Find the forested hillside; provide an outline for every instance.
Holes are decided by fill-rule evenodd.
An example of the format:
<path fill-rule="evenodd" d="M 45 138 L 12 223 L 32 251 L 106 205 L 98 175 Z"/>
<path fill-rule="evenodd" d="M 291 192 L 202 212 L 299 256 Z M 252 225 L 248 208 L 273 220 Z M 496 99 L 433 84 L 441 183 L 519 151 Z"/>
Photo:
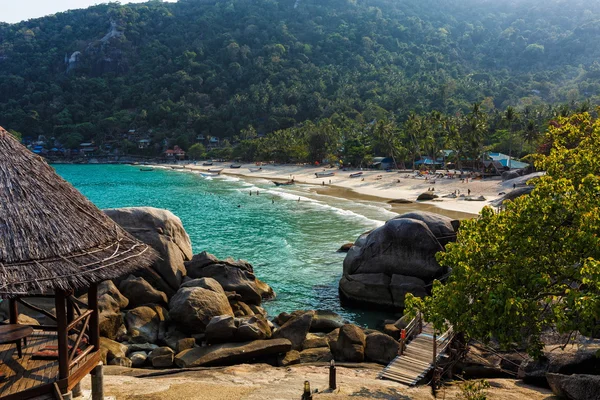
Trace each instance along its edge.
<path fill-rule="evenodd" d="M 522 0 L 518 1 L 450 0 L 179 0 L 178 4 L 155 1 L 133 5 L 106 4 L 15 24 L 0 24 L 0 124 L 29 136 L 44 134 L 74 145 L 81 140 L 102 141 L 106 136 L 131 129 L 151 131 L 153 141 L 172 139 L 186 148 L 200 133 L 224 138 L 239 135 L 241 130 L 266 133 L 295 126 L 304 121 L 341 116 L 362 122 L 390 117 L 402 123 L 411 113 L 427 114 L 434 110 L 445 114 L 468 113 L 472 104 L 480 101 L 485 112 L 550 104 L 566 104 L 585 99 L 597 104 L 600 96 L 600 3 L 591 1 Z"/>

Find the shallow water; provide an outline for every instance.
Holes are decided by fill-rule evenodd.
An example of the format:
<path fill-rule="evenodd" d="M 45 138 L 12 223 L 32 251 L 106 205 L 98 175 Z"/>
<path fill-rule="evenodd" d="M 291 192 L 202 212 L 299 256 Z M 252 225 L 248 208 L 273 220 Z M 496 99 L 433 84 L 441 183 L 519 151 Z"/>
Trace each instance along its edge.
<path fill-rule="evenodd" d="M 310 185 L 297 185 L 293 187 L 277 188 L 269 181 L 261 179 L 242 180 L 236 177 L 223 176 L 206 178 L 197 173 L 166 169 L 143 172 L 138 167 L 122 165 L 54 165 L 58 173 L 71 183 L 100 208 L 111 208 L 135 206 L 148 206 L 167 209 L 180 217 L 191 239 L 195 254 L 205 250 L 221 258 L 230 257 L 246 259 L 254 266 L 256 275 L 274 288 L 277 299 L 263 303 L 270 315 L 274 316 L 283 311 L 289 312 L 299 309 L 328 309 L 339 313 L 351 321 L 366 326 L 373 326 L 382 319 L 391 316 L 380 312 L 360 310 L 344 307 L 339 302 L 337 285 L 342 273 L 343 254 L 335 253 L 341 244 L 354 241 L 361 233 L 379 226 L 396 214 L 379 203 L 363 200 L 347 200 L 315 193 Z"/>

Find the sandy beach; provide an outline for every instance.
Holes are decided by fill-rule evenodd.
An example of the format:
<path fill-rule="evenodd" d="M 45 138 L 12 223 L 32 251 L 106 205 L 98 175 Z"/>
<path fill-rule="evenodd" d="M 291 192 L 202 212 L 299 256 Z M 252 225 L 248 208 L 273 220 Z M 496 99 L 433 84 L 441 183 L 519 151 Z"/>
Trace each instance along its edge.
<path fill-rule="evenodd" d="M 200 162 L 196 165 L 186 164 L 184 169 L 205 172 L 217 168 L 223 168 L 221 174 L 284 182 L 294 178 L 294 183 L 313 185 L 316 193 L 351 199 L 369 200 L 392 204 L 392 210 L 397 207 L 390 201 L 406 200 L 418 205 L 418 209 L 434 212 L 444 210 L 444 214 L 457 218 L 468 218 L 478 214 L 482 208 L 501 196 L 499 193 L 509 190 L 502 186 L 500 177 L 482 179 L 460 179 L 458 173 L 454 179 L 442 178 L 417 177 L 412 171 L 390 172 L 378 170 L 351 170 L 345 171 L 338 169 L 309 166 L 291 165 L 263 165 L 259 171 L 251 172 L 250 168 L 259 168 L 254 164 L 244 164 L 239 168 L 230 168 L 231 163 L 215 163 L 211 166 L 202 166 Z M 426 192 L 434 194 L 439 197 L 429 201 L 417 201 L 418 196 Z M 318 172 L 332 172 L 336 175 L 318 178 L 314 175 Z M 484 196 L 485 201 L 470 201 L 465 198 L 478 198 Z M 361 171 L 363 176 L 353 178 L 349 175 Z M 456 193 L 456 198 L 443 197 Z M 160 167 L 171 167 L 164 165 L 156 165 Z"/>
<path fill-rule="evenodd" d="M 190 399 L 205 400 L 285 400 L 300 399 L 305 379 L 311 382 L 311 390 L 317 390 L 312 399 L 360 400 L 365 399 L 406 399 L 427 400 L 434 399 L 429 386 L 422 386 L 410 388 L 392 381 L 376 379 L 382 367 L 374 364 L 362 364 L 350 368 L 338 367 L 337 374 L 338 388 L 334 391 L 328 390 L 328 367 L 316 365 L 299 365 L 283 368 L 278 368 L 263 364 L 243 364 L 238 366 L 199 369 L 194 371 L 176 371 L 172 374 L 167 371 L 160 371 L 133 369 L 111 366 L 105 367 L 104 385 L 106 398 L 121 400 L 185 400 Z M 511 379 L 491 379 L 487 398 L 508 400 L 529 399 L 533 400 L 553 398 L 550 390 L 530 386 Z M 454 382 L 439 390 L 437 398 L 454 399 L 462 399 L 460 388 Z M 90 379 L 88 375 L 81 384 L 85 395 L 78 400 L 90 399 Z"/>

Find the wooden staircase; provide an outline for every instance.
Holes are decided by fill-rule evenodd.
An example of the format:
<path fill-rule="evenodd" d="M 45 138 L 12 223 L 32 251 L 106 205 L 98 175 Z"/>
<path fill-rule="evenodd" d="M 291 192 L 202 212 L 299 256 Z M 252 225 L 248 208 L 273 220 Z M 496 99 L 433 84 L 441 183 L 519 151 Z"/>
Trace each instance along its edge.
<path fill-rule="evenodd" d="M 438 363 L 441 358 L 445 356 L 446 351 L 454 336 L 452 328 L 438 337 L 435 333 L 431 324 L 426 323 L 424 324 L 420 315 L 419 315 L 410 322 L 405 330 L 406 334 L 405 338 L 401 340 L 401 354 L 394 359 L 378 376 L 381 379 L 389 379 L 410 386 L 414 386 L 422 380 Z"/>

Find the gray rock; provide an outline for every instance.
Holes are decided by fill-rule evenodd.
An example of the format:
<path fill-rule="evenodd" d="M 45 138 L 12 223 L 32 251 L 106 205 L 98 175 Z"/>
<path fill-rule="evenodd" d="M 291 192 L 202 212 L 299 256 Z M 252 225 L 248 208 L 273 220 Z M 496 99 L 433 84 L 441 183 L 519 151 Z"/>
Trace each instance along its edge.
<path fill-rule="evenodd" d="M 155 288 L 170 296 L 174 294 L 186 273 L 184 261 L 192 259 L 191 242 L 183 227 L 180 219 L 169 211 L 150 207 L 135 207 L 133 208 L 126 208 L 103 210 L 108 216 L 139 240 L 149 245 L 159 252 L 160 257 L 151 268 L 138 270 L 134 275 L 143 277 Z"/>
<path fill-rule="evenodd" d="M 427 201 L 435 199 L 439 197 L 432 192 L 424 192 L 418 196 L 416 200 L 419 201 Z"/>
<path fill-rule="evenodd" d="M 209 343 L 221 343 L 226 342 L 232 340 L 235 333 L 237 329 L 233 316 L 229 315 L 220 315 L 212 318 L 206 328 L 205 333 L 206 341 Z"/>
<path fill-rule="evenodd" d="M 176 355 L 175 362 L 179 367 L 185 368 L 203 366 L 208 366 L 231 365 L 239 363 L 246 363 L 269 356 L 276 356 L 290 351 L 292 346 L 291 342 L 286 339 L 273 339 L 269 340 L 261 340 L 245 343 L 229 343 L 204 347 L 198 347 L 184 351 Z"/>
<path fill-rule="evenodd" d="M 575 345 L 569 345 L 563 351 L 555 346 L 547 346 L 542 356 L 537 360 L 530 358 L 523 361 L 520 366 L 518 372 L 518 378 L 527 383 L 538 384 L 546 384 L 546 373 L 567 374 L 588 374 L 592 372 L 596 373 L 600 372 L 600 358 L 596 355 L 599 350 L 599 345 L 590 345 L 580 348 Z"/>
<path fill-rule="evenodd" d="M 180 339 L 177 343 L 176 350 L 174 352 L 179 353 L 185 350 L 190 349 L 196 346 L 196 342 L 194 338 L 183 338 L 185 339 Z"/>
<path fill-rule="evenodd" d="M 299 355 L 300 357 L 300 363 L 308 363 L 325 362 L 329 362 L 335 358 L 332 353 L 328 347 L 320 347 L 318 348 L 312 348 L 301 351 Z"/>
<path fill-rule="evenodd" d="M 535 187 L 533 185 L 531 186 L 519 187 L 505 194 L 501 197 L 490 202 L 493 207 L 498 207 L 502 206 L 506 202 L 515 200 L 515 199 L 529 194 L 533 191 Z"/>
<path fill-rule="evenodd" d="M 147 353 L 142 351 L 138 351 L 138 352 L 131 353 L 129 358 L 130 358 L 132 365 L 132 367 L 136 368 L 140 368 L 144 366 L 146 364 L 147 358 Z"/>
<path fill-rule="evenodd" d="M 121 282 L 119 288 L 121 292 L 129 301 L 130 308 L 133 308 L 144 305 L 151 304 L 167 305 L 168 301 L 166 294 L 153 288 L 144 278 L 130 275 L 127 279 Z"/>
<path fill-rule="evenodd" d="M 153 367 L 158 368 L 167 368 L 173 366 L 174 357 L 175 353 L 171 348 L 167 347 L 160 347 L 155 349 L 148 355 L 148 359 L 151 363 Z"/>
<path fill-rule="evenodd" d="M 108 295 L 114 299 L 118 305 L 119 309 L 126 308 L 129 302 L 127 298 L 118 290 L 115 284 L 111 280 L 101 282 L 98 286 L 98 296 L 99 298 L 105 295 Z M 86 304 L 87 302 L 87 296 L 86 298 Z"/>
<path fill-rule="evenodd" d="M 132 343 L 127 346 L 128 348 L 129 353 L 135 353 L 140 352 L 149 353 L 153 351 L 155 349 L 159 347 L 158 345 L 150 343 Z"/>
<path fill-rule="evenodd" d="M 321 337 L 310 334 L 308 334 L 302 345 L 302 349 L 304 350 L 314 348 L 326 347 L 328 348 L 329 347 L 329 343 L 328 339 L 324 336 Z"/>
<path fill-rule="evenodd" d="M 316 310 L 311 324 L 310 331 L 313 332 L 323 332 L 328 333 L 337 328 L 339 328 L 346 323 L 345 319 L 337 313 L 327 310 Z"/>
<path fill-rule="evenodd" d="M 438 264 L 435 255 L 444 249 L 444 245 L 455 239 L 455 231 L 459 225 L 456 221 L 436 214 L 420 212 L 412 212 L 388 221 L 385 225 L 372 231 L 366 237 L 362 234 L 348 253 L 344 261 L 344 273 L 339 285 L 341 298 L 346 301 L 369 305 L 403 308 L 405 293 L 412 293 L 420 297 L 426 294 L 425 287 L 435 279 L 444 275 L 448 270 Z"/>
<path fill-rule="evenodd" d="M 124 321 L 121 313 L 107 312 L 101 312 L 99 316 L 99 323 L 100 335 L 109 339 L 114 340 L 119 336 L 120 330 L 124 323 Z"/>
<path fill-rule="evenodd" d="M 365 355 L 366 360 L 382 364 L 387 365 L 398 355 L 399 347 L 399 343 L 392 337 L 382 333 L 377 332 L 369 334 L 366 338 Z"/>
<path fill-rule="evenodd" d="M 209 277 L 218 281 L 225 291 L 235 292 L 241 296 L 241 300 L 245 303 L 251 304 L 260 305 L 263 298 L 270 298 L 274 297 L 274 293 L 271 288 L 267 285 L 259 281 L 254 275 L 252 266 L 248 263 L 242 260 L 234 261 L 233 259 L 219 260 L 212 255 L 204 252 L 193 257 L 191 261 L 185 263 L 188 276 L 192 278 L 198 278 Z"/>
<path fill-rule="evenodd" d="M 284 355 L 280 355 L 278 358 L 278 365 L 282 367 L 286 367 L 292 365 L 299 364 L 300 362 L 300 354 L 299 352 L 295 350 L 291 350 Z"/>
<path fill-rule="evenodd" d="M 366 337 L 362 329 L 355 325 L 347 324 L 340 328 L 338 339 L 334 342 L 330 342 L 331 351 L 334 356 L 335 360 L 351 362 L 363 362 L 365 358 Z"/>
<path fill-rule="evenodd" d="M 549 373 L 545 376 L 549 385 L 555 395 L 571 400 L 600 400 L 600 375 L 584 375 L 580 374 L 568 375 Z"/>
<path fill-rule="evenodd" d="M 182 286 L 172 298 L 169 303 L 170 315 L 171 319 L 179 324 L 182 328 L 191 333 L 203 333 L 211 319 L 215 316 L 226 315 L 233 316 L 233 312 L 224 291 L 217 282 L 210 278 L 204 278 L 185 283 L 184 285 L 190 285 L 197 281 L 205 286 L 211 287 L 210 289 L 200 286 L 193 287 L 187 286 Z"/>
<path fill-rule="evenodd" d="M 126 357 L 117 357 L 112 359 L 109 363 L 109 365 L 120 366 L 128 368 L 132 368 L 132 360 Z"/>
<path fill-rule="evenodd" d="M 148 306 L 141 306 L 127 312 L 125 319 L 125 323 L 132 342 L 139 343 L 153 343 L 157 342 L 160 323 L 166 319 L 166 312 L 159 306 L 150 307 Z"/>
<path fill-rule="evenodd" d="M 115 358 L 123 358 L 127 357 L 128 352 L 128 348 L 127 346 L 114 341 L 107 338 L 101 337 L 100 340 L 100 349 L 101 359 L 104 363 L 108 365 L 109 361 Z"/>
<path fill-rule="evenodd" d="M 272 334 L 271 329 L 265 317 L 261 315 L 257 315 L 239 319 L 238 327 L 234 334 L 236 341 L 249 341 L 266 339 L 270 338 Z"/>
<path fill-rule="evenodd" d="M 501 174 L 502 181 L 505 182 L 513 179 L 518 178 L 522 175 L 517 172 L 518 171 L 511 170 L 513 171 L 506 171 Z"/>
<path fill-rule="evenodd" d="M 284 338 L 290 340 L 292 344 L 292 349 L 296 350 L 300 350 L 310 328 L 314 314 L 314 311 L 309 311 L 297 317 L 292 318 L 283 324 L 280 328 L 276 330 L 273 336 L 275 338 Z"/>

